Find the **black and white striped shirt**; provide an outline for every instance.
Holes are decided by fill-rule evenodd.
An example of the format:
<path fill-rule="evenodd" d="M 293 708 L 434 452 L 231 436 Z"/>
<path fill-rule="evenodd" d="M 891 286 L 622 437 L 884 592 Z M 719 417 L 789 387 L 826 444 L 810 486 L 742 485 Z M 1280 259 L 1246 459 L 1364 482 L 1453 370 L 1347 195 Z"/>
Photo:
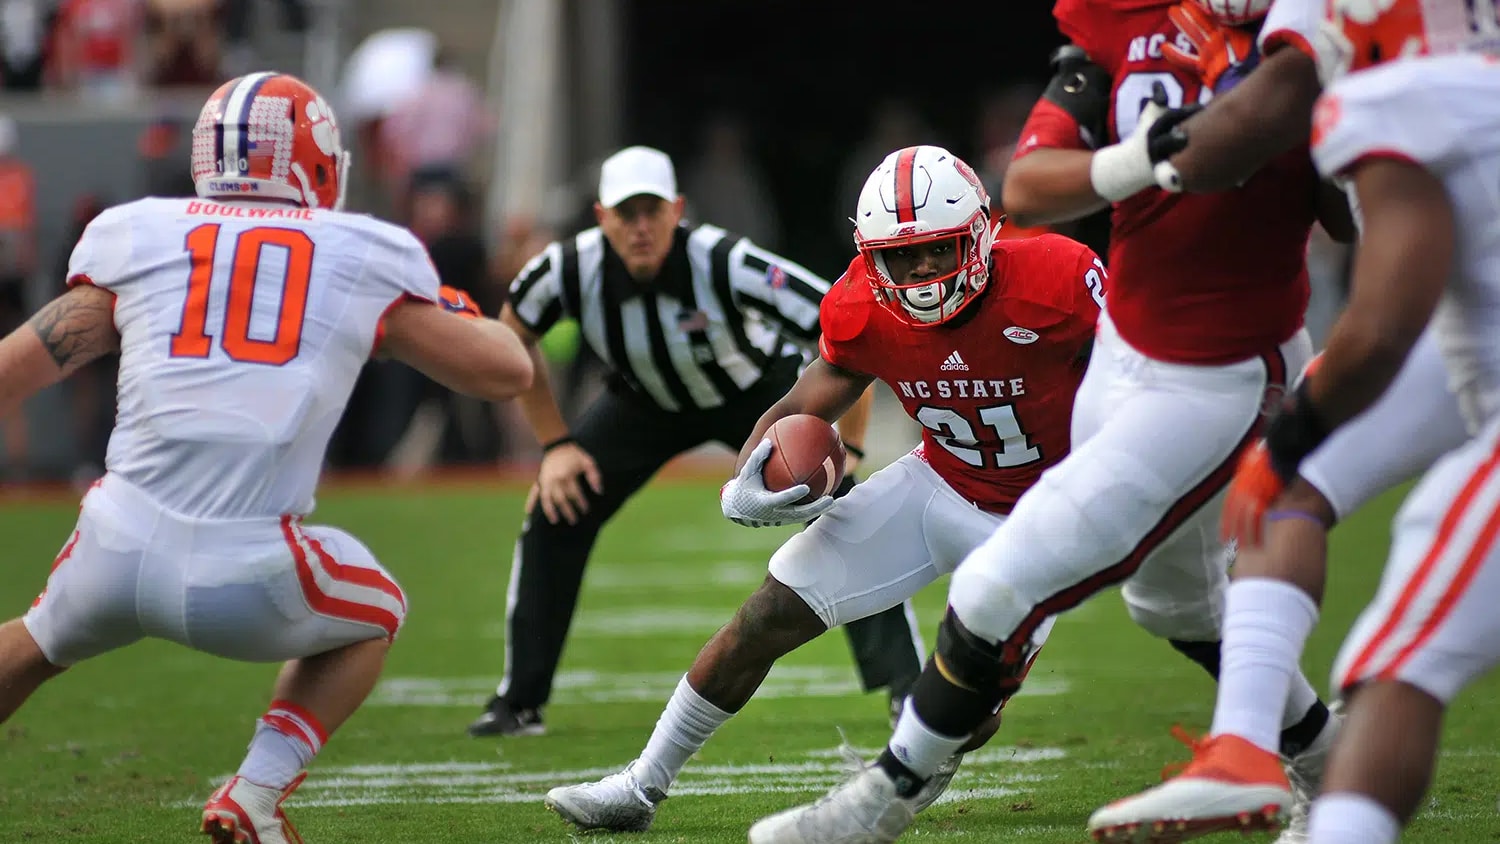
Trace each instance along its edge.
<path fill-rule="evenodd" d="M 635 282 L 598 227 L 550 244 L 529 262 L 511 286 L 510 302 L 521 323 L 539 337 L 565 316 L 576 319 L 586 342 L 626 385 L 668 412 L 719 407 L 756 383 L 777 358 L 801 354 L 816 342 L 819 332 L 819 304 L 831 283 L 807 269 L 711 224 L 678 228 L 672 250 L 656 280 Z"/>

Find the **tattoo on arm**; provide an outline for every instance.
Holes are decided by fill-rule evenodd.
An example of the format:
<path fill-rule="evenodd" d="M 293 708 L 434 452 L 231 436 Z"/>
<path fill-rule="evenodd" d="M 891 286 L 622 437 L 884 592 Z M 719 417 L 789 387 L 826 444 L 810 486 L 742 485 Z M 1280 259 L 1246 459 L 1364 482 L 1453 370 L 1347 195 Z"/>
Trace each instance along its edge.
<path fill-rule="evenodd" d="M 104 355 L 118 350 L 118 338 L 113 325 L 113 294 L 91 287 L 78 287 L 47 304 L 28 321 L 60 369 L 68 372 Z"/>

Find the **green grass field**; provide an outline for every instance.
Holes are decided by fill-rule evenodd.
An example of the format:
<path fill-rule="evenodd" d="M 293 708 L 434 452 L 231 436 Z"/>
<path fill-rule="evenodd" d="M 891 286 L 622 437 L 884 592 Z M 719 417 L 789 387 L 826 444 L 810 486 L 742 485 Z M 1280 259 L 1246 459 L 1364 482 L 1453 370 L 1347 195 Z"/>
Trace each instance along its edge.
<path fill-rule="evenodd" d="M 473 740 L 463 733 L 501 669 L 504 591 L 523 490 L 499 487 L 343 490 L 324 495 L 315 521 L 342 526 L 364 539 L 406 587 L 412 610 L 380 688 L 326 748 L 288 810 L 309 842 L 567 842 L 570 829 L 541 806 L 547 788 L 611 773 L 638 753 L 671 689 L 700 646 L 763 576 L 765 560 L 786 531 L 742 529 L 720 518 L 712 484 L 668 480 L 647 491 L 616 519 L 596 551 L 544 738 Z M 274 666 L 232 664 L 150 641 L 79 666 L 44 688 L 0 733 L 0 842 L 195 842 L 198 808 L 217 782 L 236 769 L 275 672 Z M 1161 766 L 1187 753 L 1167 733 L 1174 722 L 1199 731 L 1211 720 L 1212 684 L 1200 670 L 1131 625 L 1113 591 L 1064 618 L 990 748 L 970 757 L 947 799 L 921 818 L 908 837 L 915 841 L 1083 842 L 1086 816 L 1100 803 L 1158 781 Z M 755 700 L 692 761 L 650 833 L 589 841 L 735 842 L 758 816 L 813 797 L 840 779 L 838 726 L 869 755 L 888 737 L 884 697 L 858 693 L 844 637 L 834 633 L 786 659 Z M 1500 681 L 1493 678 L 1470 689 L 1451 713 L 1436 786 L 1406 841 L 1451 844 L 1500 841 L 1495 762 L 1500 753 Z M 1374 589 L 1384 557 L 1392 497 L 1337 530 L 1329 603 L 1306 664 L 1320 689 L 1344 631 Z M 13 502 L 0 509 L 2 612 L 22 613 L 43 583 L 52 557 L 70 530 L 76 505 Z M 930 640 L 944 602 L 944 582 L 920 595 L 921 618 Z"/>

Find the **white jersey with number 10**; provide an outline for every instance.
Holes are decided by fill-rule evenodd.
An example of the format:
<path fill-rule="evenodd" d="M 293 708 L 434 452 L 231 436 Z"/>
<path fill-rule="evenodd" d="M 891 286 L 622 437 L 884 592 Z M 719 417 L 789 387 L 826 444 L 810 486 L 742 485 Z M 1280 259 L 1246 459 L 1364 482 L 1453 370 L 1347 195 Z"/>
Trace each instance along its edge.
<path fill-rule="evenodd" d="M 378 344 L 384 313 L 407 297 L 436 301 L 439 282 L 423 247 L 408 230 L 362 215 L 263 203 L 151 198 L 110 209 L 90 223 L 70 260 L 68 282 L 93 284 L 116 294 L 114 322 L 122 337 L 117 420 L 107 453 L 107 469 L 143 490 L 165 508 L 193 518 L 238 519 L 309 513 L 329 440 L 363 366 Z"/>

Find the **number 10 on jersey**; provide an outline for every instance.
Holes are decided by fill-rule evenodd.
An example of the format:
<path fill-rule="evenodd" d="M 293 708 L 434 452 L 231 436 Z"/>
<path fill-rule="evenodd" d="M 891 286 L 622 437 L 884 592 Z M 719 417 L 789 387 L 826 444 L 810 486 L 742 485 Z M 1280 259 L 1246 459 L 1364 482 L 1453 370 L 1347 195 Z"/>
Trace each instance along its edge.
<path fill-rule="evenodd" d="M 222 330 L 218 334 L 219 343 L 228 357 L 238 362 L 280 366 L 294 359 L 299 352 L 309 290 L 314 246 L 310 237 L 301 230 L 259 226 L 244 231 L 236 238 L 226 295 Z M 184 245 L 192 263 L 180 329 L 171 338 L 171 357 L 206 358 L 210 354 L 214 338 L 208 331 L 209 300 L 215 284 L 225 280 L 214 278 L 215 260 L 221 224 L 204 224 L 189 231 Z M 270 339 L 252 338 L 250 331 L 256 288 L 267 246 L 284 251 L 285 259 L 276 327 Z"/>

